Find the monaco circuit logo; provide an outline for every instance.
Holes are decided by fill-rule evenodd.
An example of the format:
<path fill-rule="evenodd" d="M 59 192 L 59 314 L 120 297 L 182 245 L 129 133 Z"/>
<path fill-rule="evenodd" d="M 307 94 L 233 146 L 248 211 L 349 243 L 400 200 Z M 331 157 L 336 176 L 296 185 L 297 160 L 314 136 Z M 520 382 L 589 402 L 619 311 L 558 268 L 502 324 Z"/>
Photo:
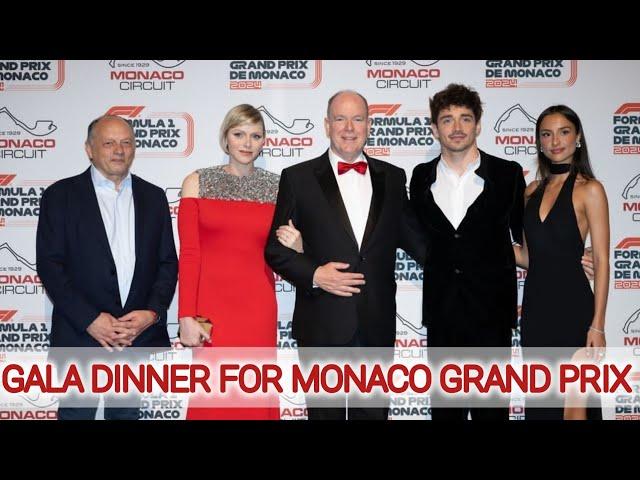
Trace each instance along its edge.
<path fill-rule="evenodd" d="M 23 265 L 33 272 L 36 272 L 36 264 L 28 261 L 26 258 L 20 255 L 6 242 L 0 245 L 0 253 L 3 251 L 7 251 L 17 262 Z"/>
<path fill-rule="evenodd" d="M 36 120 L 34 125 L 30 126 L 11 113 L 7 107 L 2 107 L 0 110 L 0 115 L 4 114 L 11 119 L 12 122 L 23 130 L 31 135 L 39 137 L 49 135 L 58 129 L 52 120 Z"/>
<path fill-rule="evenodd" d="M 287 125 L 272 114 L 264 105 L 257 107 L 257 110 L 264 114 L 274 125 L 293 135 L 302 135 L 308 132 L 314 128 L 314 125 L 309 118 L 296 118 L 292 120 L 291 124 Z"/>
<path fill-rule="evenodd" d="M 161 67 L 167 69 L 174 68 L 182 64 L 187 60 L 151 60 L 152 62 Z M 116 68 L 117 60 L 109 60 L 109 64 L 111 68 Z"/>
<path fill-rule="evenodd" d="M 622 328 L 623 332 L 624 333 L 628 335 L 630 333 L 630 329 L 632 325 L 638 321 L 640 317 L 640 308 L 639 308 L 629 316 Z"/>
<path fill-rule="evenodd" d="M 493 128 L 496 134 L 495 139 L 496 148 L 502 148 L 501 153 L 506 156 L 535 156 L 537 152 L 535 134 L 535 127 L 536 119 L 530 114 L 526 110 L 519 102 L 505 110 L 496 121 Z"/>
<path fill-rule="evenodd" d="M 399 320 L 402 325 L 418 335 L 426 335 L 427 331 L 426 327 L 425 327 L 417 322 L 413 321 L 408 318 L 403 316 L 396 311 L 396 316 L 397 320 Z"/>
<path fill-rule="evenodd" d="M 640 174 L 636 174 L 625 186 L 621 195 L 623 200 L 622 207 L 623 212 L 631 212 L 631 219 L 636 222 L 640 222 Z"/>

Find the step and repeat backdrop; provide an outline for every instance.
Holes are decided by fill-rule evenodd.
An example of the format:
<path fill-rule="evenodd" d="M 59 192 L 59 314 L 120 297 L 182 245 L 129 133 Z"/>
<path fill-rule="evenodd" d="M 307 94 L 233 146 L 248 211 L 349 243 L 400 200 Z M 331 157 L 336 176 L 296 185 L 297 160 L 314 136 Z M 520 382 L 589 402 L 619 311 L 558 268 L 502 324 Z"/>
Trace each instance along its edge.
<path fill-rule="evenodd" d="M 535 119 L 546 106 L 561 103 L 572 107 L 582 119 L 596 177 L 604 184 L 610 204 L 611 240 L 611 280 L 606 325 L 607 343 L 612 346 L 640 346 L 640 61 L 516 60 L 331 60 L 235 60 L 213 61 L 173 60 L 112 60 L 90 61 L 40 60 L 0 60 L 0 362 L 11 352 L 47 350 L 52 308 L 35 270 L 35 237 L 41 193 L 49 184 L 82 171 L 90 165 L 83 148 L 88 122 L 107 111 L 131 120 L 136 134 L 137 153 L 132 172 L 164 188 L 175 227 L 181 179 L 197 168 L 225 163 L 227 159 L 218 144 L 218 128 L 229 107 L 248 102 L 263 112 L 267 130 L 267 142 L 257 165 L 276 173 L 290 165 L 313 158 L 329 148 L 323 125 L 328 98 L 340 89 L 355 89 L 368 99 L 373 122 L 365 151 L 405 169 L 409 179 L 414 166 L 438 155 L 440 146 L 432 134 L 428 98 L 454 81 L 476 88 L 485 104 L 479 147 L 494 155 L 523 164 L 527 184 L 536 178 Z M 397 344 L 416 356 L 424 355 L 428 334 L 421 324 L 422 269 L 400 249 L 397 253 Z M 0 418 L 55 418 L 57 405 L 54 397 L 28 396 L 0 404 Z M 276 284 L 278 307 L 278 346 L 296 347 L 290 333 L 295 287 L 278 277 Z M 188 399 L 177 396 L 144 399 L 142 419 L 184 419 Z M 429 419 L 427 396 L 399 396 L 392 399 L 392 419 Z M 638 384 L 634 393 L 617 397 L 615 409 L 605 410 L 605 418 L 638 419 L 640 411 Z M 281 396 L 282 419 L 306 418 L 304 397 Z M 177 294 L 169 313 L 169 335 L 177 342 Z M 523 419 L 523 401 L 513 398 L 512 419 Z M 519 270 L 517 282 L 521 299 L 526 272 Z M 519 346 L 519 331 L 513 337 L 513 347 Z"/>

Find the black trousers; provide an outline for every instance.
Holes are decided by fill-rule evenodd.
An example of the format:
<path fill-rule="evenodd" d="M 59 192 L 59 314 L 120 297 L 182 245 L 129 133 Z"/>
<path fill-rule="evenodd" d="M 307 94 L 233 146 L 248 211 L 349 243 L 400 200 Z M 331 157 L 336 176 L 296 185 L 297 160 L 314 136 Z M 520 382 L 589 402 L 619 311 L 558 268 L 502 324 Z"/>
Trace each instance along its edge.
<path fill-rule="evenodd" d="M 358 402 L 358 407 L 349 405 L 355 402 L 344 394 L 341 399 L 334 396 L 330 400 L 314 398 L 308 395 L 306 397 L 308 420 L 388 420 L 390 398 L 387 394 L 381 401 L 385 406 L 379 406 L 381 402 L 380 396 L 376 397 L 376 407 L 362 407 L 362 398 Z M 298 339 L 299 357 L 301 365 L 305 370 L 315 363 L 338 359 L 332 351 L 339 350 L 343 352 L 350 347 L 368 347 L 357 329 L 352 339 L 345 345 L 323 345 Z M 393 359 L 393 347 L 384 350 L 383 358 L 370 358 L 354 357 L 355 362 L 365 360 L 369 363 L 378 362 L 382 363 L 389 362 Z M 306 348 L 312 348 L 314 352 L 308 352 Z M 341 403 L 339 407 L 335 406 L 337 402 Z M 381 349 L 377 348 L 376 353 Z"/>

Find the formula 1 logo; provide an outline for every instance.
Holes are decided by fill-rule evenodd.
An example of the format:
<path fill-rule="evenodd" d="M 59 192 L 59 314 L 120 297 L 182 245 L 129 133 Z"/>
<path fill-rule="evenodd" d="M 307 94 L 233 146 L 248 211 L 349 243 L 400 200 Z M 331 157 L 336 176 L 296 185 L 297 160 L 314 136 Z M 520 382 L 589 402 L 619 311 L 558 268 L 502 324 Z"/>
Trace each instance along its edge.
<path fill-rule="evenodd" d="M 0 322 L 8 322 L 12 320 L 15 315 L 18 311 L 19 310 L 0 310 Z"/>

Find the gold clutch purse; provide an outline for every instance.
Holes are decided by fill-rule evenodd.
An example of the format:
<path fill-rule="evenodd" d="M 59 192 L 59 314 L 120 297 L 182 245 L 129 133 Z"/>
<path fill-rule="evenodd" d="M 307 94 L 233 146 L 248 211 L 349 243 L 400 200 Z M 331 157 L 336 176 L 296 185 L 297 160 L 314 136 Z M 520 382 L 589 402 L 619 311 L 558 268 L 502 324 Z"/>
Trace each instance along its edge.
<path fill-rule="evenodd" d="M 205 331 L 207 335 L 211 335 L 212 325 L 206 317 L 197 316 L 195 319 L 198 323 Z M 180 329 L 178 329 L 178 339 L 180 336 Z"/>
<path fill-rule="evenodd" d="M 207 335 L 211 335 L 212 325 L 207 318 L 198 316 L 199 317 L 195 317 L 200 326 L 204 329 L 207 334 Z"/>

